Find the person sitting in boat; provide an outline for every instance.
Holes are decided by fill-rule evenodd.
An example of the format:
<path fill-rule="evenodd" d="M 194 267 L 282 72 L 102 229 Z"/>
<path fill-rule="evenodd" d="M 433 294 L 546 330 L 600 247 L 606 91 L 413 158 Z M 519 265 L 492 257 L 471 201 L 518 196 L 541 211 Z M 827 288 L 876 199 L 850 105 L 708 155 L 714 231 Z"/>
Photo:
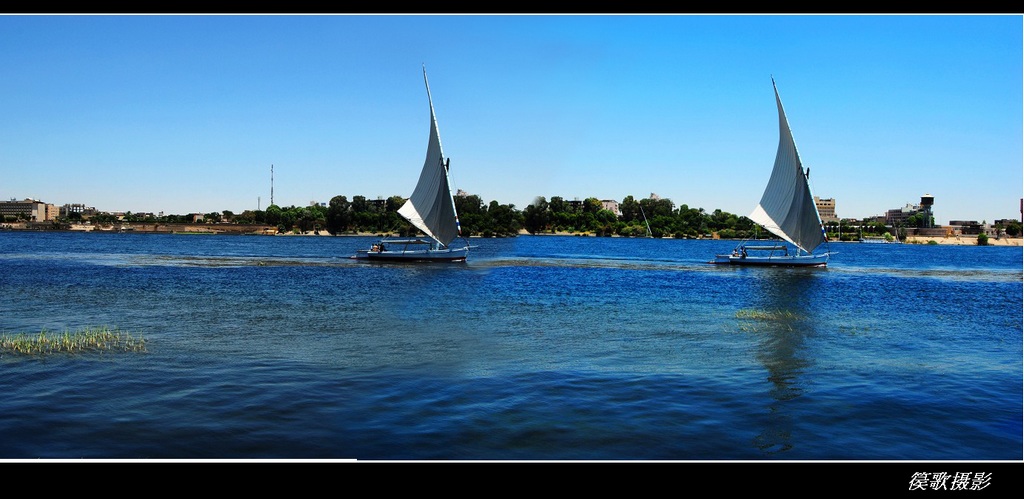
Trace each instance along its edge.
<path fill-rule="evenodd" d="M 747 252 L 746 248 L 743 248 L 741 258 L 747 258 Z"/>
<path fill-rule="evenodd" d="M 385 251 L 385 245 L 382 243 L 380 243 L 378 247 L 378 252 L 382 252 Z"/>
<path fill-rule="evenodd" d="M 380 252 L 379 247 L 377 244 L 373 244 L 370 251 L 375 252 Z"/>

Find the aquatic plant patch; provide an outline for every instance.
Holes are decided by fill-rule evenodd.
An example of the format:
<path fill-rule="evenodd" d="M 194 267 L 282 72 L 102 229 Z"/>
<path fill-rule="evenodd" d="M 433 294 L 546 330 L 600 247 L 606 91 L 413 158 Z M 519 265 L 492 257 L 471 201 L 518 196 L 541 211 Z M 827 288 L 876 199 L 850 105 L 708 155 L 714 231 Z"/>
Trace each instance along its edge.
<path fill-rule="evenodd" d="M 774 311 L 770 310 L 754 310 L 744 309 L 736 312 L 736 317 L 739 319 L 758 320 L 771 321 L 791 321 L 800 319 L 800 317 L 794 312 L 786 310 L 778 310 Z"/>
<path fill-rule="evenodd" d="M 0 354 L 29 355 L 38 355 L 101 352 L 146 352 L 146 340 L 141 337 L 134 337 L 115 328 L 98 327 L 96 328 L 86 328 L 76 331 L 52 332 L 44 330 L 36 334 L 0 334 Z"/>

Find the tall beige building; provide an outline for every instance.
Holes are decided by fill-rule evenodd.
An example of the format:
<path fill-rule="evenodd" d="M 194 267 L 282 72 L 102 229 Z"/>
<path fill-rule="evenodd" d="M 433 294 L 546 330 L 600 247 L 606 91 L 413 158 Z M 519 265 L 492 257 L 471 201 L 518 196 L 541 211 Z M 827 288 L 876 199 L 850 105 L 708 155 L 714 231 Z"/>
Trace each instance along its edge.
<path fill-rule="evenodd" d="M 25 217 L 30 221 L 38 222 L 55 220 L 58 216 L 59 210 L 57 206 L 33 199 L 27 198 L 20 201 L 16 200 L 4 201 L 0 202 L 0 217 Z"/>
<path fill-rule="evenodd" d="M 836 217 L 835 210 L 835 199 L 833 198 L 822 199 L 816 196 L 813 199 L 817 207 L 822 223 L 837 222 L 840 220 Z"/>
<path fill-rule="evenodd" d="M 619 208 L 619 203 L 615 200 L 601 200 L 602 208 L 603 209 L 610 211 L 617 216 L 621 216 L 621 212 Z"/>

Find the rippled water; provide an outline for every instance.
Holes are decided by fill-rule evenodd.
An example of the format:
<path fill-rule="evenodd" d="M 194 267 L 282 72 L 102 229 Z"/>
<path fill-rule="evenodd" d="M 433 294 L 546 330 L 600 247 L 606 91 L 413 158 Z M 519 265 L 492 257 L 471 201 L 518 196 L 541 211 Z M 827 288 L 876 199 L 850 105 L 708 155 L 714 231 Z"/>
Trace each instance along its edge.
<path fill-rule="evenodd" d="M 0 459 L 69 458 L 467 460 L 1022 460 L 1022 251 L 1021 247 L 964 247 L 833 243 L 835 254 L 827 269 L 739 268 L 706 264 L 714 254 L 732 249 L 730 242 L 546 236 L 475 240 L 468 262 L 460 264 L 375 264 L 347 258 L 371 240 L 357 237 L 291 237 L 0 232 L 0 334 L 108 326 L 145 337 L 148 352 L 0 357 Z"/>

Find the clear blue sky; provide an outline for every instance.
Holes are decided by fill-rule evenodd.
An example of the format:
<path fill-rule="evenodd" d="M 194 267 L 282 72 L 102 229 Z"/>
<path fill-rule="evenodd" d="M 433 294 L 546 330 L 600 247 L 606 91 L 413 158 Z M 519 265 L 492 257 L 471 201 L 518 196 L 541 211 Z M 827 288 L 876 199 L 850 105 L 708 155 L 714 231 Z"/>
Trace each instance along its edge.
<path fill-rule="evenodd" d="M 0 15 L 0 199 L 35 198 L 52 204 L 81 203 L 103 210 L 174 214 L 267 208 L 274 165 L 274 204 L 304 206 L 337 196 L 410 196 L 423 162 L 428 134 L 428 109 L 421 68 L 425 64 L 454 187 L 522 210 L 537 197 L 621 199 L 655 194 L 681 205 L 746 215 L 757 205 L 772 168 L 779 133 L 770 77 L 775 78 L 815 195 L 836 199 L 838 216 L 863 219 L 934 195 L 936 221 L 1020 218 L 1024 163 L 1022 15 L 195 15 L 92 16 Z"/>

